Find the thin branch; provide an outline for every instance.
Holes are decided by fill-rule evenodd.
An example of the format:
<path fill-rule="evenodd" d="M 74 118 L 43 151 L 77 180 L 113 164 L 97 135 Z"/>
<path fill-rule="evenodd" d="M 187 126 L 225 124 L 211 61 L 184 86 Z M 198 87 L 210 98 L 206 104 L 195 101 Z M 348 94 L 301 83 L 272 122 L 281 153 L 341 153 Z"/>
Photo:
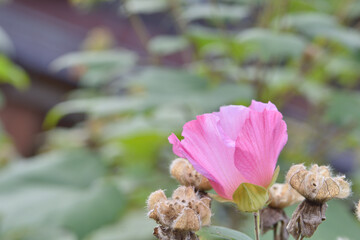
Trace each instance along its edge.
<path fill-rule="evenodd" d="M 255 212 L 254 213 L 255 229 L 255 232 L 256 240 L 260 240 L 260 215 L 259 211 Z"/>

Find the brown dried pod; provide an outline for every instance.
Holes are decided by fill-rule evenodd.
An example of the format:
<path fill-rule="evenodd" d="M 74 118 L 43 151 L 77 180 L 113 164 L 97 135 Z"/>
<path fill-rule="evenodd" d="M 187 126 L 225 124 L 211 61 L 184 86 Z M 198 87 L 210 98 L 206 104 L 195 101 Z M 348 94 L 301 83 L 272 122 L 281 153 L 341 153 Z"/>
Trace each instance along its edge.
<path fill-rule="evenodd" d="M 151 194 L 147 202 L 148 206 L 148 217 L 153 219 L 161 225 L 154 230 L 154 235 L 160 239 L 164 240 L 165 239 L 173 240 L 178 239 L 196 239 L 193 232 L 198 231 L 203 226 L 210 225 L 211 211 L 210 209 L 211 199 L 205 195 L 200 195 L 195 192 L 193 187 L 180 186 L 173 193 L 171 199 L 167 199 L 163 191 L 161 190 L 156 191 Z"/>
<path fill-rule="evenodd" d="M 195 170 L 188 160 L 187 160 L 183 158 L 176 158 L 172 163 L 170 167 L 170 172 L 173 177 L 182 185 L 189 186 L 193 186 L 197 189 L 201 191 L 205 191 L 213 189 L 212 188 L 208 179 L 203 176 Z"/>
<path fill-rule="evenodd" d="M 304 197 L 300 195 L 297 191 L 292 188 L 289 184 L 285 183 L 286 184 L 274 184 L 269 190 L 269 198 L 270 202 L 267 208 L 265 208 L 260 212 L 261 216 L 261 224 L 262 234 L 266 233 L 269 230 L 274 230 L 274 239 L 279 240 L 288 240 L 289 235 L 286 229 L 289 219 L 283 209 L 295 203 L 302 201 Z M 280 227 L 280 231 L 278 235 L 277 231 L 278 227 Z"/>
<path fill-rule="evenodd" d="M 269 190 L 269 197 L 270 201 L 269 206 L 273 208 L 277 208 L 282 209 L 286 207 L 290 206 L 303 200 L 305 198 L 301 195 L 288 184 L 287 183 L 283 184 L 276 183 Z"/>
<path fill-rule="evenodd" d="M 296 239 L 299 239 L 300 235 L 302 237 L 301 239 L 305 237 L 310 238 L 315 232 L 317 228 L 322 222 L 326 220 L 325 212 L 327 208 L 327 203 L 319 203 L 306 200 L 300 204 L 294 212 L 290 221 L 287 227 L 287 231 Z"/>
<path fill-rule="evenodd" d="M 307 199 L 315 202 L 322 203 L 327 201 L 333 198 L 347 198 L 350 194 L 350 184 L 344 180 L 345 176 L 333 177 L 331 176 L 331 172 L 328 167 L 324 166 L 313 165 L 310 170 L 306 170 L 305 166 L 301 164 L 292 166 L 287 174 L 287 180 L 290 185 L 303 196 Z"/>
<path fill-rule="evenodd" d="M 346 181 L 344 176 L 333 177 L 329 168 L 330 167 L 314 165 L 308 171 L 302 163 L 291 167 L 286 177 L 289 184 L 297 191 L 306 198 L 297 208 L 293 214 L 291 219 L 287 227 L 288 232 L 295 238 L 311 237 L 314 233 L 319 225 L 326 219 L 325 214 L 327 206 L 326 202 L 334 198 L 345 198 L 349 196 L 351 192 L 350 185 L 351 184 Z"/>
<path fill-rule="evenodd" d="M 286 229 L 286 227 L 289 221 L 289 219 L 286 214 L 284 210 L 279 208 L 274 208 L 268 207 L 261 210 L 260 211 L 260 216 L 261 221 L 260 225 L 262 234 L 264 234 L 268 231 L 270 230 L 274 230 L 274 240 L 286 240 L 289 238 L 289 234 Z M 280 227 L 280 231 L 278 235 L 277 231 L 278 227 Z"/>
<path fill-rule="evenodd" d="M 199 239 L 195 233 L 190 231 L 178 231 L 168 228 L 162 226 L 158 226 L 154 228 L 154 230 L 153 235 L 159 239 L 164 240 L 199 240 Z"/>

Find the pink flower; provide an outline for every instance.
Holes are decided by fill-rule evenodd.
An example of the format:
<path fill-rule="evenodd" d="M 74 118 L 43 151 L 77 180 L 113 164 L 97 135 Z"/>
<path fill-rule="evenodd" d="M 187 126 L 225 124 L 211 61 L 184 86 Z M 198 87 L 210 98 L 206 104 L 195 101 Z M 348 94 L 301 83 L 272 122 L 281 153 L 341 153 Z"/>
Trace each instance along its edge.
<path fill-rule="evenodd" d="M 210 113 L 197 116 L 196 120 L 189 121 L 184 125 L 182 135 L 185 138 L 181 141 L 173 134 L 169 136 L 169 141 L 173 146 L 173 152 L 180 157 L 188 159 L 197 171 L 208 178 L 214 189 L 221 197 L 232 200 L 233 193 L 238 188 L 241 183 L 250 183 L 267 188 L 271 182 L 274 172 L 279 154 L 287 141 L 287 129 L 286 124 L 282 119 L 282 115 L 277 109 L 275 105 L 270 102 L 266 104 L 259 102 L 253 100 L 250 107 L 238 106 L 233 105 L 221 107 L 219 112 Z"/>

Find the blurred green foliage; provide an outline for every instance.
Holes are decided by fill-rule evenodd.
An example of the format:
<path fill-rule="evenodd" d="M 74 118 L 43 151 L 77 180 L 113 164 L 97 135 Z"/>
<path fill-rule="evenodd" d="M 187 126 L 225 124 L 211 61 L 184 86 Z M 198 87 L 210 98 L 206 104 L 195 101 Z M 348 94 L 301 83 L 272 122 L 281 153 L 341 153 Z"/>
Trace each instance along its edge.
<path fill-rule="evenodd" d="M 149 58 L 145 58 L 128 49 L 121 48 L 69 53 L 53 62 L 50 68 L 55 71 L 66 70 L 79 79 L 80 88 L 72 92 L 68 98 L 50 111 L 44 123 L 48 130 L 46 143 L 42 149 L 42 154 L 26 162 L 14 162 L 0 171 L 0 236 L 5 240 L 79 239 L 92 240 L 151 239 L 153 223 L 145 217 L 145 201 L 150 192 L 159 188 L 173 190 L 177 183 L 168 174 L 169 162 L 175 158 L 167 141 L 171 131 L 180 134 L 183 124 L 199 114 L 215 111 L 223 104 L 249 104 L 251 99 L 274 102 L 283 113 L 288 124 L 289 140 L 279 160 L 282 169 L 280 181 L 291 164 L 299 162 L 329 164 L 335 155 L 353 181 L 354 191 L 353 197 L 346 204 L 338 202 L 330 203 L 327 221 L 320 226 L 315 239 L 335 239 L 339 236 L 357 239 L 360 229 L 352 213 L 353 202 L 359 198 L 359 173 L 360 115 L 356 107 L 360 100 L 359 84 L 360 76 L 360 5 L 358 1 L 316 0 L 311 1 L 293 0 L 250 1 L 246 0 L 196 1 L 174 0 L 128 0 L 119 3 L 119 13 L 129 18 L 143 42 Z M 229 207 L 214 203 L 214 223 L 238 229 L 252 236 L 252 220 Z M 141 16 L 157 13 L 173 23 L 179 34 L 149 37 L 143 30 L 147 28 Z M 25 74 L 7 60 L 0 57 L 0 78 L 19 87 L 26 86 Z M 62 116 L 83 112 L 87 119 L 71 129 L 55 128 Z M 242 233 L 225 229 L 221 237 L 216 229 L 206 233 L 218 239 L 232 239 Z M 71 1 L 88 9 L 103 1 Z M 169 63 L 167 57 L 174 57 L 182 63 L 176 67 Z M 342 152 L 354 153 L 353 159 L 342 158 Z"/>
<path fill-rule="evenodd" d="M 10 60 L 8 56 L 14 54 L 14 48 L 9 37 L 4 30 L 0 26 L 0 83 L 10 85 L 21 91 L 25 90 L 30 84 L 30 80 L 28 76 L 25 71 Z M 8 135 L 4 130 L 2 125 L 0 122 L 0 146 L 1 150 L 0 155 L 0 168 L 5 165 L 11 160 L 18 156 L 17 155 L 16 151 L 11 139 Z M 0 109 L 5 103 L 5 98 L 0 91 Z M 2 3 L 0 0 L 0 4 Z"/>

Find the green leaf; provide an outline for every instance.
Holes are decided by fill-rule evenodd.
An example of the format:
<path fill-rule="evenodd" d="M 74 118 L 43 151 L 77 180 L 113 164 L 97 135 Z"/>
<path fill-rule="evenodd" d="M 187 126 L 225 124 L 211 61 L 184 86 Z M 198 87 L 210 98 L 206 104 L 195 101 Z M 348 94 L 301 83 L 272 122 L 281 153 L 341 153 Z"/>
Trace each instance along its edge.
<path fill-rule="evenodd" d="M 84 240 L 130 240 L 128 239 L 135 240 L 150 240 L 154 238 L 151 235 L 156 224 L 155 222 L 150 219 L 146 217 L 146 213 L 141 211 L 135 211 L 123 217 L 121 221 L 113 225 L 102 228 L 92 234 Z M 141 231 L 139 231 L 139 226 L 141 226 Z"/>
<path fill-rule="evenodd" d="M 305 40 L 298 36 L 293 34 L 285 33 L 277 33 L 264 29 L 259 29 L 253 28 L 253 29 L 242 31 L 237 37 L 238 47 L 242 49 L 245 57 L 252 57 L 259 58 L 264 61 L 268 61 L 272 59 L 295 58 L 299 58 L 302 54 L 307 44 Z"/>
<path fill-rule="evenodd" d="M 236 190 L 233 195 L 233 199 L 234 201 L 237 205 L 239 209 L 240 210 L 246 212 L 255 212 L 263 208 L 266 204 L 269 198 L 267 190 L 263 187 L 249 183 L 242 183 Z"/>
<path fill-rule="evenodd" d="M 339 43 L 348 48 L 351 50 L 359 50 L 360 48 L 360 40 L 359 42 L 360 37 L 360 33 L 353 29 L 347 28 L 335 28 L 337 29 L 329 28 L 324 28 L 320 29 L 316 29 L 316 32 L 313 33 L 314 36 L 323 38 L 326 40 L 328 40 Z"/>
<path fill-rule="evenodd" d="M 127 70 L 135 65 L 137 61 L 137 56 L 133 52 L 123 49 L 119 49 L 115 50 L 103 51 L 79 52 L 74 52 L 66 54 L 56 59 L 50 64 L 50 68 L 54 71 L 59 71 L 67 68 L 79 66 L 98 67 L 103 67 L 108 66 L 116 67 L 119 71 L 123 70 Z"/>
<path fill-rule="evenodd" d="M 199 236 L 200 236 L 200 239 L 209 240 L 251 240 L 251 238 L 245 234 L 241 232 L 230 229 L 225 227 L 215 226 L 212 226 L 208 227 L 204 227 L 200 229 L 201 230 L 195 233 Z"/>
<path fill-rule="evenodd" d="M 292 28 L 303 33 L 307 33 L 310 29 L 315 28 L 335 28 L 339 26 L 338 22 L 334 16 L 322 13 L 318 13 L 304 12 L 305 13 L 301 13 L 289 14 L 283 17 L 280 21 L 280 25 L 285 28 Z"/>
<path fill-rule="evenodd" d="M 83 237 L 94 230 L 117 220 L 120 215 L 125 211 L 125 198 L 114 183 L 108 180 L 104 180 L 103 182 L 96 183 L 84 193 L 71 199 L 71 202 L 67 202 L 68 206 L 64 209 L 57 209 L 60 212 L 58 222 L 66 229 L 71 229 L 78 237 Z"/>
<path fill-rule="evenodd" d="M 182 18 L 190 22 L 196 20 L 201 19 L 205 19 L 209 20 L 213 19 L 217 20 L 218 19 L 230 20 L 234 21 L 236 20 L 240 20 L 246 17 L 250 14 L 250 9 L 246 6 L 232 5 L 228 5 L 219 3 L 215 4 L 210 4 L 203 3 L 199 4 L 190 4 L 187 6 L 182 14 Z"/>
<path fill-rule="evenodd" d="M 299 87 L 299 92 L 304 96 L 311 102 L 314 104 L 318 104 L 323 102 L 327 100 L 332 97 L 332 90 L 328 87 L 327 86 L 317 82 L 309 80 L 302 82 Z"/>
<path fill-rule="evenodd" d="M 78 238 L 74 235 L 60 228 L 52 227 L 47 227 L 45 228 L 40 226 L 38 227 L 23 228 L 13 231 L 8 231 L 4 233 L 0 233 L 0 239 L 9 240 L 50 240 L 48 239 L 55 240 L 78 240 Z"/>
<path fill-rule="evenodd" d="M 24 229 L 36 229 L 40 226 L 45 229 L 50 228 L 60 228 L 65 229 L 79 237 L 83 237 L 92 231 L 104 225 L 116 221 L 125 208 L 125 197 L 111 180 L 103 179 L 105 175 L 104 166 L 93 153 L 82 151 L 69 151 L 65 153 L 60 152 L 49 154 L 45 154 L 31 161 L 17 163 L 3 169 L 0 173 L 1 184 L 0 189 L 0 210 L 2 231 L 9 234 Z"/>
<path fill-rule="evenodd" d="M 130 77 L 127 87 L 140 87 L 144 88 L 148 93 L 157 95 L 161 94 L 176 95 L 182 95 L 184 98 L 186 94 L 200 90 L 206 89 L 208 83 L 205 78 L 196 75 L 187 71 L 173 68 L 169 68 L 149 67 L 135 75 Z"/>
<path fill-rule="evenodd" d="M 324 40 L 338 43 L 352 50 L 360 50 L 360 33 L 354 29 L 350 28 L 342 27 L 336 20 L 333 16 L 324 14 L 312 13 L 302 13 L 300 14 L 294 14 L 285 16 L 280 22 L 285 27 L 290 27 L 314 39 L 318 39 L 319 38 Z"/>
<path fill-rule="evenodd" d="M 298 73 L 298 69 L 287 66 L 285 67 L 276 67 L 265 69 L 263 70 L 264 74 L 264 78 L 262 79 L 269 89 L 271 94 L 269 97 L 273 96 L 277 96 L 277 94 L 285 93 L 287 92 L 294 87 L 296 87 L 300 79 L 300 77 Z M 255 79 L 257 75 L 258 77 L 259 71 L 258 69 L 251 67 L 253 68 L 249 69 L 251 74 L 252 74 L 249 79 Z"/>
<path fill-rule="evenodd" d="M 12 85 L 17 88 L 17 89 L 22 90 L 26 89 L 29 85 L 30 84 L 30 80 L 28 76 L 24 70 L 20 67 L 11 62 L 6 56 L 0 54 L 0 81 L 3 83 L 7 83 Z"/>
<path fill-rule="evenodd" d="M 224 40 L 226 42 L 223 35 L 219 30 L 216 30 L 212 28 L 190 25 L 186 30 L 186 34 L 189 39 L 190 39 L 192 43 L 194 43 L 196 47 L 200 49 L 209 44 L 217 44 L 221 45 L 224 44 Z"/>
<path fill-rule="evenodd" d="M 189 46 L 189 42 L 184 38 L 180 36 L 168 36 L 162 35 L 164 36 L 157 36 L 151 39 L 149 43 L 149 50 L 153 53 L 157 55 L 163 56 L 173 54 L 177 52 L 181 51 L 185 49 Z"/>
<path fill-rule="evenodd" d="M 217 110 L 220 106 L 235 103 L 238 101 L 247 101 L 251 100 L 254 96 L 254 90 L 253 86 L 246 84 L 232 84 L 222 84 L 210 90 L 203 93 L 200 93 L 194 96 L 191 100 L 193 104 L 198 104 L 196 105 L 200 106 L 205 112 Z"/>
<path fill-rule="evenodd" d="M 344 86 L 353 87 L 357 82 L 357 80 L 360 75 L 360 65 L 359 61 L 353 58 L 349 57 L 348 57 L 335 56 L 330 59 L 329 59 L 328 63 L 325 67 L 326 73 L 330 75 L 329 77 L 334 78 L 336 78 L 338 82 Z"/>
<path fill-rule="evenodd" d="M 160 108 L 155 109 L 151 116 L 138 116 L 131 118 L 112 122 L 107 124 L 102 131 L 102 135 L 105 140 L 122 139 L 133 136 L 146 133 L 151 133 L 151 132 L 166 136 L 171 132 L 183 125 L 186 120 L 185 113 L 179 109 L 170 105 L 168 107 Z"/>
<path fill-rule="evenodd" d="M 124 197 L 112 183 L 105 183 L 103 184 L 94 184 L 88 189 L 78 189 L 67 186 L 35 185 L 24 188 L 14 189 L 12 192 L 0 194 L 0 213 L 2 217 L 2 229 L 5 231 L 15 231 L 16 229 L 29 228 L 40 226 L 47 227 L 60 227 L 68 230 L 81 237 L 98 228 L 104 225 L 115 221 L 125 208 L 124 201 Z"/>
<path fill-rule="evenodd" d="M 124 6 L 126 13 L 135 14 L 151 14 L 164 11 L 166 10 L 168 6 L 168 2 L 165 0 L 127 0 L 124 5 Z"/>
<path fill-rule="evenodd" d="M 95 155 L 87 151 L 73 150 L 70 151 L 64 150 L 62 151 L 54 151 L 50 153 L 42 154 L 32 158 L 27 161 L 11 164 L 0 171 L 0 194 L 6 192 L 21 188 L 39 184 L 40 185 L 59 185 L 57 186 L 70 185 L 73 187 L 88 187 L 91 182 L 105 174 L 105 166 Z"/>
<path fill-rule="evenodd" d="M 57 105 L 52 109 L 50 110 L 45 119 L 43 124 L 45 128 L 49 128 L 53 127 L 57 124 L 60 119 L 66 115 L 74 113 L 85 113 L 99 116 L 110 115 L 114 115 L 142 110 L 147 104 L 142 97 L 129 97 L 123 96 L 121 97 L 104 97 L 90 98 L 69 100 L 61 103 Z"/>
<path fill-rule="evenodd" d="M 354 20 L 359 17 L 360 17 L 360 2 L 358 1 L 354 1 L 350 3 L 346 9 L 346 18 L 353 20 Z"/>
<path fill-rule="evenodd" d="M 327 107 L 325 116 L 325 120 L 329 121 L 340 126 L 346 126 L 357 125 L 360 121 L 360 111 L 354 111 L 354 106 L 360 105 L 360 95 L 358 92 L 348 91 L 341 91 L 343 92 L 338 92 L 332 95 L 332 96 L 327 103 Z"/>

